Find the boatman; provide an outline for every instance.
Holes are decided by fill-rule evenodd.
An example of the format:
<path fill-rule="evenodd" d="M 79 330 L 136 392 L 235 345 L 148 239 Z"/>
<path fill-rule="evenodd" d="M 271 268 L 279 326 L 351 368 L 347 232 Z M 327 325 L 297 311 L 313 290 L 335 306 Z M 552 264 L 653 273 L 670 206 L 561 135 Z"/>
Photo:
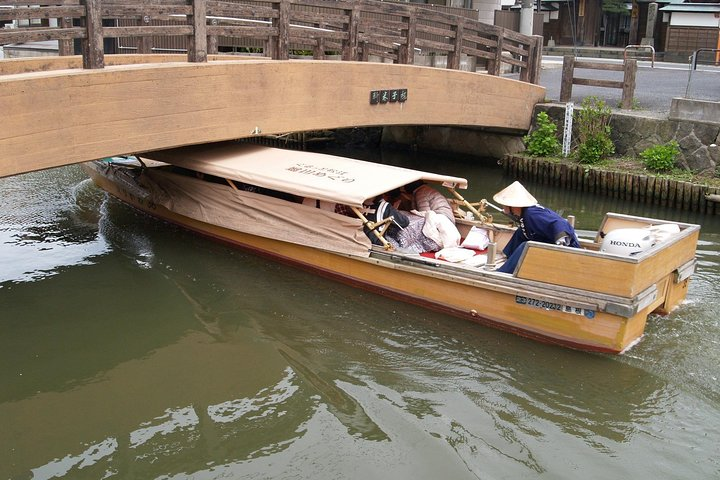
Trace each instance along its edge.
<path fill-rule="evenodd" d="M 539 205 L 537 201 L 524 187 L 520 182 L 516 181 L 493 196 L 494 201 L 503 205 L 503 212 L 518 223 L 518 227 L 503 251 L 508 260 L 496 271 L 507 273 L 513 273 L 522 254 L 525 242 L 529 240 L 578 248 L 580 247 L 575 231 L 568 221 L 555 212 Z"/>

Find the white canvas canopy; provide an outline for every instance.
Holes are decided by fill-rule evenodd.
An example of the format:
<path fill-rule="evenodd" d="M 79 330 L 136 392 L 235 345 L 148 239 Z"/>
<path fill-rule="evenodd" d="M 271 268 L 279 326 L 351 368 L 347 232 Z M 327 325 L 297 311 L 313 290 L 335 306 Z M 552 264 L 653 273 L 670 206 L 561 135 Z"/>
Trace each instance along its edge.
<path fill-rule="evenodd" d="M 228 142 L 219 144 L 191 146 L 152 152 L 140 157 L 164 162 L 208 174 L 304 197 L 360 207 L 364 201 L 418 180 L 439 183 L 449 187 L 467 188 L 467 180 L 463 178 L 434 174 L 420 171 L 324 154 L 279 149 L 256 145 Z"/>

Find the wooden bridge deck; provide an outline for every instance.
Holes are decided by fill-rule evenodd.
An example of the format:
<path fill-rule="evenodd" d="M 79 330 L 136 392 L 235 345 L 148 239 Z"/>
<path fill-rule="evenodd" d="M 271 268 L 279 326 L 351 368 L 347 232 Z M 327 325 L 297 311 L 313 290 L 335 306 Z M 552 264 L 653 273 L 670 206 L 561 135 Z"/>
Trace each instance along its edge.
<path fill-rule="evenodd" d="M 128 55 L 126 64 L 109 65 L 102 69 L 53 69 L 52 59 L 33 60 L 41 71 L 0 75 L 0 111 L 4 112 L 0 136 L 0 177 L 126 153 L 133 153 L 182 145 L 299 131 L 385 125 L 443 125 L 472 126 L 519 132 L 529 129 L 533 106 L 544 98 L 545 90 L 539 86 L 495 76 L 436 68 L 380 63 L 329 61 L 285 61 L 256 59 L 215 61 L 203 63 L 172 62 L 164 63 L 134 63 L 142 60 Z M 406 91 L 406 101 L 371 104 L 371 92 Z M 22 61 L 4 60 L 13 63 L 13 69 L 25 70 Z"/>

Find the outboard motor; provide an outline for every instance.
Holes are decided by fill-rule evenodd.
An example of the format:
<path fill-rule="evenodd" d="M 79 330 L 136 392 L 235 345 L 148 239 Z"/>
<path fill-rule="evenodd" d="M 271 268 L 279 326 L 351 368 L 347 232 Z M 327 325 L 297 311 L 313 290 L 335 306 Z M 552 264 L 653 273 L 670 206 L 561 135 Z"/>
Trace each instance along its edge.
<path fill-rule="evenodd" d="M 647 250 L 654 245 L 655 241 L 654 235 L 648 229 L 634 228 L 621 228 L 612 231 L 606 234 L 601 245 L 600 251 L 619 255 L 628 256 L 636 255 Z"/>

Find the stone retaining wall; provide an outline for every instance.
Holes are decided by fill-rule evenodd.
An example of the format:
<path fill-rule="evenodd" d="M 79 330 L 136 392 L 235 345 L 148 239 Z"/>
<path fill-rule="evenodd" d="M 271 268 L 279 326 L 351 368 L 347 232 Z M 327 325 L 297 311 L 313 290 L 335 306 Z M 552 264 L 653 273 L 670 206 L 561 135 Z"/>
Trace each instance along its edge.
<path fill-rule="evenodd" d="M 611 138 L 619 155 L 636 157 L 646 148 L 676 140 L 679 144 L 681 152 L 677 161 L 679 166 L 697 173 L 714 174 L 720 158 L 720 118 L 715 122 L 686 120 L 682 119 L 655 118 L 646 114 L 633 112 L 621 113 L 614 111 L 611 118 Z M 564 123 L 565 105 L 548 103 L 536 105 L 533 119 L 540 111 L 545 111 L 561 130 Z"/>
<path fill-rule="evenodd" d="M 691 120 L 654 116 L 641 112 L 622 112 L 614 111 L 611 120 L 611 138 L 619 155 L 635 157 L 646 148 L 676 140 L 680 147 L 678 166 L 695 172 L 714 175 L 720 161 L 720 118 L 716 122 Z M 524 149 L 522 139 L 523 133 L 511 133 L 493 132 L 472 128 L 423 126 L 409 126 L 405 127 L 384 127 L 383 132 L 383 144 L 397 144 L 416 148 L 450 152 L 483 157 L 501 158 L 505 155 L 521 153 Z M 540 111 L 545 111 L 561 130 L 564 123 L 565 104 L 544 103 L 536 105 L 533 114 L 533 122 Z"/>

